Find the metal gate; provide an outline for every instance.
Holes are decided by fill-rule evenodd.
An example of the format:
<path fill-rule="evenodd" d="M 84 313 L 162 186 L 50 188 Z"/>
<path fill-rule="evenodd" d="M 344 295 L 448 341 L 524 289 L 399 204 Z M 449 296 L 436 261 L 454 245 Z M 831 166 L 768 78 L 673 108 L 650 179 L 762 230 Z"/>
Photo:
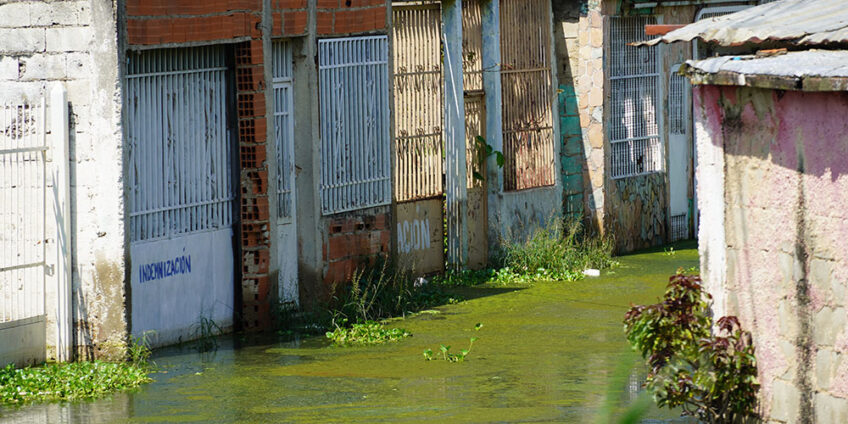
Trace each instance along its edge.
<path fill-rule="evenodd" d="M 231 325 L 234 293 L 233 223 L 238 219 L 234 209 L 236 182 L 234 175 L 234 145 L 228 120 L 228 71 L 224 47 L 218 46 L 182 49 L 161 49 L 129 54 L 125 102 L 126 128 L 128 147 L 128 196 L 130 216 L 128 228 L 131 240 L 132 322 L 135 335 L 154 329 L 159 337 L 156 343 L 166 344 L 186 336 L 201 318 L 211 319 L 223 327 Z"/>
<path fill-rule="evenodd" d="M 503 0 L 500 4 L 502 77 L 504 180 L 504 190 L 511 191 L 553 185 L 555 181 L 552 114 L 553 98 L 551 67 L 550 0 Z"/>
<path fill-rule="evenodd" d="M 11 353 L 7 351 L 11 346 L 0 347 L 0 358 L 7 360 L 43 360 L 46 340 L 45 336 L 46 316 L 46 253 L 47 173 L 46 106 L 43 100 L 38 104 L 8 104 L 0 106 L 0 297 L 0 343 L 7 343 L 11 340 L 26 352 Z M 9 338 L 5 335 L 15 331 L 15 337 Z"/>
<path fill-rule="evenodd" d="M 444 270 L 444 248 L 444 146 L 443 127 L 444 123 L 443 86 L 440 39 L 441 25 L 441 12 L 439 3 L 393 6 L 393 62 L 395 131 L 393 135 L 396 167 L 394 178 L 394 196 L 397 203 L 397 248 L 406 265 L 420 273 L 429 273 Z"/>
<path fill-rule="evenodd" d="M 688 200 L 689 176 L 691 172 L 689 150 L 689 132 L 690 124 L 688 110 L 688 95 L 689 87 L 686 78 L 678 74 L 680 65 L 676 65 L 671 70 L 669 81 L 668 110 L 669 138 L 668 142 L 669 156 L 670 232 L 670 242 L 689 238 L 689 204 Z"/>
<path fill-rule="evenodd" d="M 277 190 L 278 212 L 277 221 L 278 231 L 279 297 L 281 301 L 299 303 L 297 272 L 296 198 L 294 188 L 294 146 L 293 65 L 291 42 L 281 40 L 272 42 L 272 62 L 275 142 L 277 173 Z"/>

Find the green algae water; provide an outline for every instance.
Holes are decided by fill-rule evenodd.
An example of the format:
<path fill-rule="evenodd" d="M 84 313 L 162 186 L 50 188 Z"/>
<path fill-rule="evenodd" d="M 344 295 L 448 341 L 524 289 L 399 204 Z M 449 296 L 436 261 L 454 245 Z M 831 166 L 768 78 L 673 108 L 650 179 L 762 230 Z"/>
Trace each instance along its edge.
<path fill-rule="evenodd" d="M 159 371 L 152 375 L 155 381 L 134 393 L 117 394 L 108 399 L 85 403 L 37 405 L 16 409 L 0 409 L 0 422 L 124 422 L 137 423 L 182 422 L 198 423 L 453 422 L 565 422 L 584 423 L 611 422 L 639 397 L 646 368 L 636 353 L 632 352 L 623 335 L 622 317 L 631 303 L 655 303 L 664 290 L 668 277 L 681 267 L 697 266 L 697 252 L 692 245 L 681 245 L 672 252 L 643 253 L 621 257 L 619 266 L 596 277 L 570 283 L 540 283 L 527 287 L 505 288 L 485 285 L 461 289 L 467 301 L 390 323 L 407 329 L 414 335 L 397 343 L 367 347 L 334 347 L 321 336 L 286 342 L 253 340 L 248 343 L 237 336 L 223 341 L 216 352 L 200 354 L 189 347 L 164 349 L 153 354 Z M 450 345 L 452 353 L 467 348 L 470 336 L 478 338 L 465 362 L 425 361 L 421 353 L 428 348 L 440 357 L 439 345 Z M 678 413 L 651 408 L 644 422 L 679 422 Z M 473 331 L 477 322 L 484 324 L 480 331 Z"/>

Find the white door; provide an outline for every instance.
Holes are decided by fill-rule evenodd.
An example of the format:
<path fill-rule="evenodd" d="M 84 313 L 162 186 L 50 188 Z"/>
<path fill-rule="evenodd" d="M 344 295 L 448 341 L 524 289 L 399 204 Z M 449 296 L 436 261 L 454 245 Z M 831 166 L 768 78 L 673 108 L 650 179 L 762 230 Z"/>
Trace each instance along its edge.
<path fill-rule="evenodd" d="M 292 72 L 293 68 L 291 43 L 287 41 L 274 41 L 273 46 L 273 67 L 274 122 L 277 172 L 277 190 L 278 212 L 277 218 L 279 278 L 279 297 L 281 301 L 299 304 L 298 288 L 298 280 L 295 207 L 296 203 L 294 188 L 294 134 Z"/>
<path fill-rule="evenodd" d="M 676 65 L 672 69 L 669 81 L 668 113 L 669 127 L 669 138 L 668 142 L 669 154 L 670 220 L 670 241 L 685 239 L 689 238 L 689 178 L 691 167 L 691 163 L 689 151 L 689 132 L 690 124 L 687 104 L 689 87 L 686 78 L 678 74 L 680 65 Z"/>
<path fill-rule="evenodd" d="M 131 248 L 132 332 L 136 337 L 150 330 L 155 331 L 154 345 L 173 343 L 192 334 L 201 318 L 210 319 L 223 328 L 232 325 L 234 298 L 234 272 L 233 227 L 238 218 L 234 211 L 235 188 L 233 143 L 227 117 L 227 70 L 224 49 L 218 46 L 175 49 L 160 49 L 128 54 L 125 106 L 128 158 L 127 181 Z"/>

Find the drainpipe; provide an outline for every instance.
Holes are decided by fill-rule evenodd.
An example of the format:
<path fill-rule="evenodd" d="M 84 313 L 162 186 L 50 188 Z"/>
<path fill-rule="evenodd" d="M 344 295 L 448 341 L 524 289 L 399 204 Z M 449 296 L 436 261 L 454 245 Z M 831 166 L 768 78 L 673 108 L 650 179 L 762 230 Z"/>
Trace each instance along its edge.
<path fill-rule="evenodd" d="M 485 94 L 486 122 L 486 131 L 487 143 L 492 146 L 493 150 L 503 152 L 502 107 L 500 32 L 499 0 L 490 0 L 482 4 L 482 55 L 483 85 Z M 487 202 L 489 251 L 490 259 L 497 253 L 497 248 L 503 234 L 500 227 L 501 205 L 503 197 L 503 169 L 497 165 L 496 159 L 493 155 L 487 159 L 487 184 L 488 198 Z"/>
<path fill-rule="evenodd" d="M 445 186 L 448 247 L 447 262 L 449 267 L 463 268 L 468 258 L 467 198 L 465 110 L 462 65 L 462 8 L 460 0 L 444 0 L 442 4 L 442 13 L 444 49 L 444 91 L 445 121 L 444 125 L 446 154 L 445 165 L 446 182 Z"/>

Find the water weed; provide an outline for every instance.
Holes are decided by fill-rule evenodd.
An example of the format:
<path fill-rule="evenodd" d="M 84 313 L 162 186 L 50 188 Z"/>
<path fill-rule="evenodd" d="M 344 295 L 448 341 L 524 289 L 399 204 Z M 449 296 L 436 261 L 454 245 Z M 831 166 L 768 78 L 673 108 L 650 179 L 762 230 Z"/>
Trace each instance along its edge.
<path fill-rule="evenodd" d="M 326 337 L 331 340 L 334 344 L 341 346 L 358 345 L 372 345 L 398 341 L 405 338 L 413 335 L 404 329 L 398 328 L 386 328 L 383 324 L 374 321 L 370 321 L 354 324 L 349 327 L 344 327 L 347 323 L 343 321 L 336 327 L 334 331 L 326 333 Z"/>
<path fill-rule="evenodd" d="M 470 353 L 474 342 L 478 340 L 476 336 L 469 339 L 469 344 L 468 349 L 463 349 L 457 354 L 450 353 L 451 346 L 447 345 L 441 344 L 439 349 L 441 353 L 441 358 L 448 362 L 454 363 L 463 362 Z M 435 355 L 431 349 L 427 349 L 423 351 L 423 356 L 426 361 L 430 361 L 438 358 L 438 355 Z M 474 330 L 478 331 L 483 327 L 483 323 L 476 323 Z"/>
<path fill-rule="evenodd" d="M 116 392 L 130 390 L 152 381 L 148 376 L 148 367 L 143 364 L 94 361 L 59 364 L 48 364 L 36 367 L 16 368 L 11 364 L 0 370 L 0 404 L 11 405 L 50 401 L 69 401 L 95 399 Z"/>

